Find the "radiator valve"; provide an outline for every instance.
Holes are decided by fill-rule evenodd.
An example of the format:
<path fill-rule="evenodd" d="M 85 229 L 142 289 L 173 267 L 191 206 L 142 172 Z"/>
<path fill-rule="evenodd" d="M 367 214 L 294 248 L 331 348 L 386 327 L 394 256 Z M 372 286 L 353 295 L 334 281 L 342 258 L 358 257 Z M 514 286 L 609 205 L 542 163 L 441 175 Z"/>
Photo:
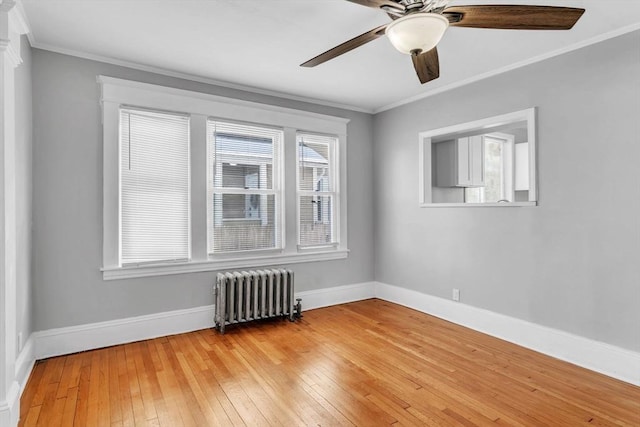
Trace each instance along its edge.
<path fill-rule="evenodd" d="M 301 298 L 296 298 L 296 302 L 297 302 L 294 306 L 295 313 L 294 314 L 294 319 L 298 319 L 303 317 L 302 312 Z"/>

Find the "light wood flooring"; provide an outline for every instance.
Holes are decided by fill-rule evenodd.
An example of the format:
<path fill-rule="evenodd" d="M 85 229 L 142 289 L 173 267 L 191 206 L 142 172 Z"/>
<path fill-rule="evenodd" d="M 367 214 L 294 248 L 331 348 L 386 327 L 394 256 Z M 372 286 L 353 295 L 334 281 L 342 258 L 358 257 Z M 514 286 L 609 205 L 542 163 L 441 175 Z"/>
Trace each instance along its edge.
<path fill-rule="evenodd" d="M 539 426 L 619 425 L 640 426 L 640 388 L 607 377 L 418 312 L 379 300 L 375 299 L 305 312 L 302 320 L 296 323 L 276 320 L 230 328 L 223 337 L 216 330 L 204 330 L 38 361 L 21 399 L 21 426 L 241 426 L 353 425 L 362 426 L 407 425 L 480 426 L 484 425 Z"/>

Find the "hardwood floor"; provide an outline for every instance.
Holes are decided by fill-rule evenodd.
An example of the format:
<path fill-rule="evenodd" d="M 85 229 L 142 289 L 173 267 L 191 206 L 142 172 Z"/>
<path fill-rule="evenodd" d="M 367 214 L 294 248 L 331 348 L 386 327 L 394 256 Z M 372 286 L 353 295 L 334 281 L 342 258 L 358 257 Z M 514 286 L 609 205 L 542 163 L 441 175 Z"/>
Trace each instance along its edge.
<path fill-rule="evenodd" d="M 639 388 L 403 307 L 375 299 L 305 312 L 302 320 L 296 323 L 277 320 L 230 328 L 223 337 L 216 330 L 205 330 L 38 361 L 21 399 L 21 426 L 182 426 L 246 426 L 421 425 L 467 426 L 482 425 L 534 426 L 615 425 L 640 426 L 640 392 Z"/>

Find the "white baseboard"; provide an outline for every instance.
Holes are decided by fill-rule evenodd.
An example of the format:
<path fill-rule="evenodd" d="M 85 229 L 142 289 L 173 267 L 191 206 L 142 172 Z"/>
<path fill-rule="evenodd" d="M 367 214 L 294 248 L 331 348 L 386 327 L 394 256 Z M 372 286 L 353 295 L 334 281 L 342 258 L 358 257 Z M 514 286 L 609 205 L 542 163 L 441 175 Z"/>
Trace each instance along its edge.
<path fill-rule="evenodd" d="M 9 388 L 7 395 L 6 400 L 0 400 L 0 427 L 13 427 L 17 425 L 19 418 L 19 412 L 20 386 L 15 380 Z"/>
<path fill-rule="evenodd" d="M 40 359 L 131 342 L 198 330 L 213 327 L 214 308 L 212 305 L 160 313 L 116 320 L 48 330 L 34 333 L 36 359 Z"/>
<path fill-rule="evenodd" d="M 19 416 L 20 408 L 19 401 L 35 363 L 34 346 L 34 341 L 31 335 L 15 361 L 15 373 L 14 380 L 7 395 L 7 401 L 0 401 L 0 427 L 12 427 L 16 426 L 19 420 Z"/>
<path fill-rule="evenodd" d="M 375 294 L 377 298 L 402 305 L 505 340 L 588 369 L 640 386 L 640 354 L 632 351 L 569 333 L 475 307 L 424 294 L 412 290 L 380 283 L 375 285 Z"/>
<path fill-rule="evenodd" d="M 31 334 L 27 340 L 16 360 L 15 365 L 15 378 L 19 386 L 19 391 L 21 395 L 25 387 L 36 360 L 34 334 Z"/>
<path fill-rule="evenodd" d="M 210 305 L 189 309 L 173 311 L 96 323 L 47 330 L 34 333 L 29 339 L 19 358 L 20 373 L 18 378 L 23 378 L 29 361 L 142 340 L 214 327 L 214 306 Z M 303 310 L 307 310 L 317 308 L 370 298 L 374 297 L 374 282 L 364 283 L 296 293 L 296 297 L 302 298 Z"/>
<path fill-rule="evenodd" d="M 301 292 L 296 293 L 296 298 L 302 298 L 302 305 L 303 311 L 335 305 L 368 299 L 375 297 L 375 282 L 363 282 L 365 283 L 354 284 Z"/>
<path fill-rule="evenodd" d="M 35 346 L 33 353 L 36 359 L 40 359 L 148 339 L 213 327 L 215 309 L 213 305 L 205 306 L 96 323 L 53 329 L 37 332 L 32 335 Z M 373 298 L 375 282 L 364 283 L 296 293 L 296 297 L 302 298 L 303 310 L 307 310 L 359 300 Z M 25 361 L 29 359 L 25 356 Z"/>
<path fill-rule="evenodd" d="M 295 295 L 302 299 L 303 311 L 355 301 L 377 298 L 409 307 L 420 311 L 514 343 L 633 384 L 640 385 L 640 354 L 607 344 L 489 311 L 398 287 L 376 282 L 366 282 L 358 284 L 300 292 Z M 32 333 L 16 361 L 17 395 L 21 393 L 31 372 L 35 360 L 131 342 L 214 327 L 214 305 L 116 320 L 48 330 Z M 9 405 L 0 401 L 0 418 L 10 413 Z"/>

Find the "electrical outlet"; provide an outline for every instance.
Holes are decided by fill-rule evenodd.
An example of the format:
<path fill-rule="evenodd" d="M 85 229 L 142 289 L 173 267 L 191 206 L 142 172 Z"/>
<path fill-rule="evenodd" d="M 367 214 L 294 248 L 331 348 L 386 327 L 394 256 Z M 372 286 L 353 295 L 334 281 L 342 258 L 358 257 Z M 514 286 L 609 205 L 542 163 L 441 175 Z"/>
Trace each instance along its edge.
<path fill-rule="evenodd" d="M 18 341 L 18 352 L 22 351 L 23 345 L 23 336 L 22 332 L 19 332 L 17 337 Z"/>
<path fill-rule="evenodd" d="M 455 301 L 459 301 L 460 299 L 460 290 L 455 288 L 454 287 L 452 295 L 452 299 Z"/>

